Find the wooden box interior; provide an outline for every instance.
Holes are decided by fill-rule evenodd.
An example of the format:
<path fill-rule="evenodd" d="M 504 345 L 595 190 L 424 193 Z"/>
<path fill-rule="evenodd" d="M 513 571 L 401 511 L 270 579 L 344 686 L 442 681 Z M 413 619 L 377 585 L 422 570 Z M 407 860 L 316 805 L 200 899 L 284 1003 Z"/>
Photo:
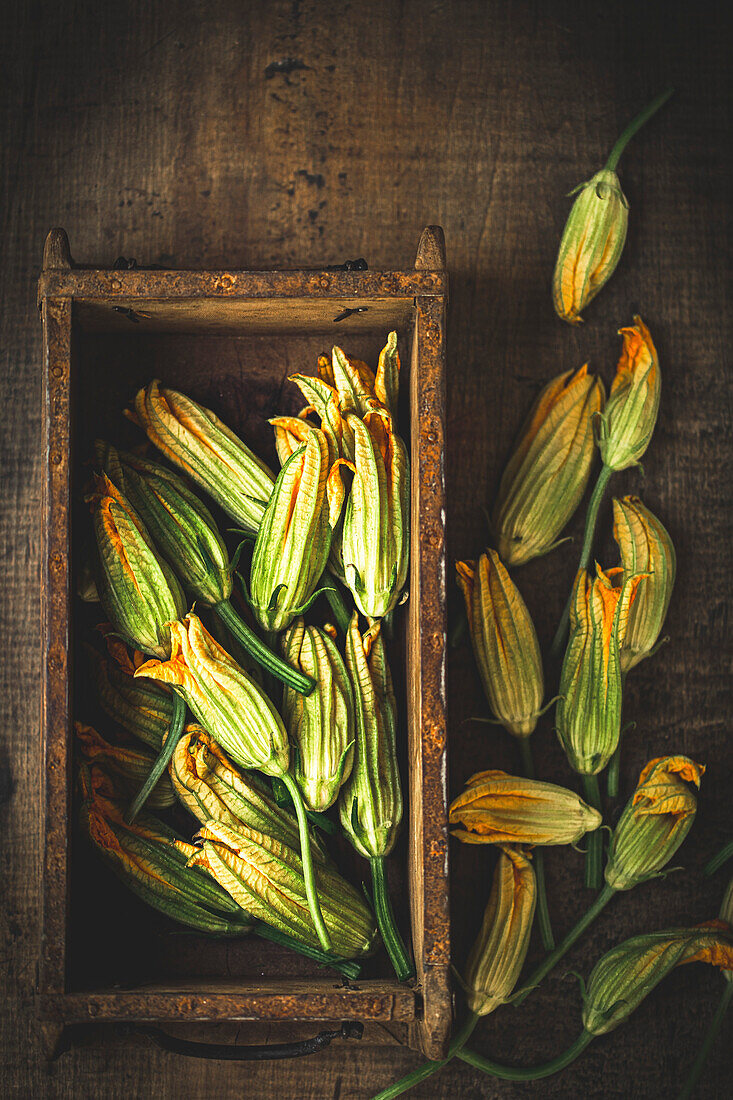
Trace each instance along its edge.
<path fill-rule="evenodd" d="M 138 389 L 153 378 L 181 390 L 214 411 L 276 470 L 278 466 L 268 416 L 296 412 L 305 404 L 298 389 L 287 377 L 296 372 L 315 373 L 318 354 L 329 354 L 334 343 L 374 366 L 389 329 L 397 328 L 402 365 L 400 429 L 409 440 L 409 381 L 414 304 L 408 300 L 384 303 L 375 325 L 373 309 L 334 325 L 334 303 L 292 299 L 285 303 L 258 303 L 254 311 L 243 308 L 252 303 L 217 302 L 215 318 L 206 303 L 135 303 L 144 320 L 136 323 L 107 303 L 74 306 L 72 354 L 72 561 L 78 569 L 79 533 L 88 522 L 82 500 L 94 439 L 100 436 L 128 449 L 146 444 L 144 433 L 122 416 Z M 66 987 L 69 993 L 202 982 L 208 990 L 240 980 L 311 979 L 331 990 L 339 976 L 281 947 L 252 936 L 232 940 L 189 933 L 152 911 L 121 885 L 75 828 L 71 835 Z M 400 609 L 390 653 L 400 707 L 400 749 L 406 813 L 401 838 L 389 862 L 392 892 L 400 926 L 408 932 L 407 841 L 411 800 L 408 792 L 405 682 L 410 678 L 410 617 Z M 101 617 L 99 607 L 72 600 L 74 670 L 72 715 L 108 733 L 114 728 L 98 707 L 83 650 Z M 340 838 L 333 850 L 341 870 L 355 885 L 368 880 L 368 865 Z M 382 949 L 364 963 L 364 979 L 392 981 L 393 973 Z M 197 830 L 195 820 L 180 807 L 173 820 L 188 838 Z M 226 516 L 212 508 L 224 532 L 235 526 Z"/>

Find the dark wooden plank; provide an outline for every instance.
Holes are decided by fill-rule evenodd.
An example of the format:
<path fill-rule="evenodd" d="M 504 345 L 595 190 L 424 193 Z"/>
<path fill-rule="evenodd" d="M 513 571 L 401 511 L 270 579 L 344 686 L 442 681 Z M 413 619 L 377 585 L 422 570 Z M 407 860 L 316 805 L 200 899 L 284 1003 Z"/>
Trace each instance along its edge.
<path fill-rule="evenodd" d="M 47 1071 L 32 1022 L 39 908 L 40 690 L 41 344 L 34 299 L 43 240 L 50 225 L 65 224 L 77 255 L 111 263 L 121 254 L 165 266 L 232 270 L 340 263 L 364 254 L 373 267 L 409 268 L 423 224 L 438 221 L 446 228 L 452 296 L 448 324 L 448 558 L 474 555 L 486 539 L 485 514 L 522 415 L 545 378 L 589 359 L 609 382 L 619 349 L 615 332 L 638 308 L 657 339 L 665 378 L 659 429 L 640 476 L 619 479 L 618 489 L 638 491 L 669 527 L 679 551 L 679 578 L 668 621 L 671 645 L 628 677 L 627 713 L 638 722 L 622 762 L 625 790 L 649 756 L 679 748 L 708 763 L 697 822 L 679 857 L 689 870 L 619 897 L 567 963 L 584 974 L 607 946 L 646 928 L 707 919 L 717 911 L 726 873 L 703 880 L 698 867 L 730 828 L 729 650 L 730 566 L 730 393 L 725 364 L 728 63 L 722 2 L 603 3 L 412 0 L 378 6 L 320 0 L 273 0 L 96 4 L 15 1 L 7 6 L 2 45 L 3 260 L 0 269 L 2 424 L 2 747 L 1 1044 L 5 1091 L 12 1096 L 178 1098 L 183 1078 L 190 1097 L 367 1097 L 419 1060 L 400 1048 L 341 1044 L 300 1063 L 238 1066 L 186 1062 L 140 1041 L 98 1034 Z M 672 1095 L 699 1042 L 722 982 L 699 964 L 670 975 L 628 1025 L 598 1043 L 566 1074 L 532 1086 L 535 1097 Z M 670 82 L 678 93 L 622 160 L 621 177 L 632 207 L 629 242 L 617 274 L 575 331 L 555 320 L 547 293 L 555 251 L 569 203 L 564 194 L 599 167 L 612 141 L 635 109 Z M 556 978 L 518 1010 L 499 1011 L 483 1025 L 476 1045 L 508 1060 L 540 1061 L 574 1037 L 580 996 L 572 980 Z M 451 787 L 455 792 L 471 769 L 519 764 L 508 738 L 461 722 L 483 706 L 467 650 L 450 653 Z M 491 861 L 485 851 L 451 848 L 455 961 L 462 966 L 488 891 Z M 562 550 L 516 574 L 546 642 L 572 573 L 573 553 Z M 579 854 L 552 850 L 547 861 L 554 923 L 562 933 L 585 903 Z M 527 1095 L 529 1089 L 489 1082 L 462 1066 L 413 1090 L 416 1098 Z M 535 737 L 541 774 L 571 781 L 548 718 Z M 699 1097 L 722 1097 L 731 1072 L 730 1049 L 717 1045 Z M 307 67 L 274 73 L 268 66 L 289 57 Z M 607 541 L 598 545 L 602 561 L 615 560 Z"/>

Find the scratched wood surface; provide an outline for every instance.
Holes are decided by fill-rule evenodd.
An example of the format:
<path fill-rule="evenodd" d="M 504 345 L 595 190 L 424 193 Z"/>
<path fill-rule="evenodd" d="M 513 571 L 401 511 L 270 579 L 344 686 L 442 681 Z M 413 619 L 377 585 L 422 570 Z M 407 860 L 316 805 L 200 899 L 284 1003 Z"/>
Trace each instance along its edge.
<path fill-rule="evenodd" d="M 542 1062 L 572 1040 L 580 1027 L 577 971 L 586 976 L 598 954 L 631 933 L 713 918 L 725 887 L 725 871 L 706 881 L 699 867 L 731 830 L 730 671 L 730 392 L 725 372 L 727 64 L 722 3 L 541 3 L 421 0 L 360 5 L 346 0 L 196 0 L 103 4 L 12 0 L 6 5 L 0 74 L 3 203 L 0 296 L 2 375 L 2 726 L 0 730 L 0 941 L 1 1092 L 12 1097 L 225 1097 L 366 1098 L 419 1061 L 407 1050 L 351 1042 L 298 1062 L 238 1066 L 185 1061 L 140 1041 L 96 1033 L 49 1068 L 41 1055 L 31 1012 L 38 938 L 39 768 L 40 329 L 34 299 L 42 242 L 51 224 L 66 226 L 78 259 L 108 264 L 121 254 L 148 263 L 194 267 L 318 266 L 364 255 L 372 266 L 410 266 L 422 225 L 440 222 L 446 231 L 453 292 L 449 321 L 449 558 L 475 555 L 487 537 L 484 513 L 523 413 L 546 378 L 589 359 L 609 382 L 618 352 L 617 328 L 639 310 L 657 339 L 664 380 L 661 415 L 644 473 L 617 479 L 616 490 L 637 491 L 668 525 L 678 549 L 679 577 L 668 622 L 670 645 L 629 677 L 625 713 L 638 724 L 626 741 L 621 777 L 627 791 L 649 756 L 683 751 L 707 763 L 697 823 L 679 857 L 686 870 L 617 898 L 560 972 L 518 1010 L 506 1007 L 481 1025 L 475 1047 L 508 1062 Z M 670 975 L 624 1027 L 593 1045 L 565 1074 L 530 1087 L 498 1083 L 457 1065 L 414 1091 L 415 1098 L 672 1096 L 701 1039 L 723 984 L 719 974 L 698 964 Z M 613 139 L 636 109 L 669 82 L 678 94 L 628 151 L 620 173 L 632 207 L 629 243 L 615 278 L 575 331 L 556 321 L 547 286 L 571 188 L 600 166 Z M 519 764 L 505 735 L 464 721 L 484 708 L 466 647 L 450 653 L 451 791 L 474 770 Z M 492 858 L 485 850 L 452 846 L 454 961 L 462 967 L 489 888 Z M 574 567 L 572 545 L 516 573 L 544 641 L 549 639 Z M 565 849 L 548 854 L 548 879 L 555 928 L 562 934 L 585 904 L 580 854 Z M 547 718 L 534 736 L 540 774 L 573 782 Z M 720 1041 L 698 1095 L 722 1098 L 731 1072 L 731 1043 Z M 607 507 L 597 555 L 613 565 Z"/>

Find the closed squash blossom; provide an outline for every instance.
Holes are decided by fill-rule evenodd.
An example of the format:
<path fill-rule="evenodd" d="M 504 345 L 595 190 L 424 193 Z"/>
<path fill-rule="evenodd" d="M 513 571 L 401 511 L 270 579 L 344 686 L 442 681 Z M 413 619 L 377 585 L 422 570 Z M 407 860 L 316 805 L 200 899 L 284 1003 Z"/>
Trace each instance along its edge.
<path fill-rule="evenodd" d="M 698 788 L 705 768 L 684 756 L 653 758 L 642 771 L 635 791 L 624 810 L 613 834 L 605 874 L 606 883 L 615 890 L 627 890 L 659 873 L 680 847 L 695 820 L 697 801 L 694 788 Z"/>
<path fill-rule="evenodd" d="M 397 606 L 406 581 L 409 561 L 409 534 L 410 484 L 409 463 L 404 443 L 394 431 L 391 416 L 378 410 L 367 414 L 363 420 L 353 413 L 347 413 L 345 420 L 354 437 L 354 477 L 346 505 L 340 543 L 341 571 L 360 611 L 369 618 L 382 618 Z"/>
<path fill-rule="evenodd" d="M 202 848 L 189 859 L 189 865 L 205 868 L 239 905 L 286 934 L 315 948 L 318 942 L 309 914 L 301 861 L 296 851 L 280 840 L 244 826 L 235 828 L 210 820 L 198 833 L 196 839 Z M 323 915 L 335 953 L 344 958 L 355 958 L 370 951 L 375 941 L 376 929 L 372 916 L 358 892 L 331 867 L 321 864 L 316 867 L 317 886 Z"/>
<path fill-rule="evenodd" d="M 297 747 L 295 774 L 306 804 L 312 811 L 323 812 L 335 802 L 341 787 L 351 774 L 354 751 L 355 726 L 353 692 L 343 659 L 331 638 L 316 626 L 307 626 L 302 619 L 296 619 L 282 639 L 283 654 L 293 665 L 316 680 L 315 690 L 306 697 L 286 687 L 283 699 L 283 718 L 292 743 Z"/>
<path fill-rule="evenodd" d="M 730 927 L 723 921 L 712 921 L 692 928 L 672 929 L 633 937 L 605 954 L 592 971 L 583 999 L 583 1023 L 586 1030 L 593 1035 L 605 1034 L 618 1027 L 673 968 L 696 961 L 706 962 L 723 970 L 733 969 L 733 940 Z"/>
<path fill-rule="evenodd" d="M 256 532 L 274 484 L 274 477 L 268 468 L 215 414 L 178 391 L 162 387 L 158 379 L 138 392 L 133 411 L 127 415 L 146 432 L 150 440 L 165 456 L 205 489 L 227 514 L 249 532 Z"/>
<path fill-rule="evenodd" d="M 490 898 L 485 911 L 482 926 L 468 959 L 465 979 L 469 1010 L 480 1016 L 487 1015 L 508 1000 L 514 989 L 528 951 L 537 897 L 537 886 L 529 855 L 520 848 L 502 846 L 494 875 Z"/>
<path fill-rule="evenodd" d="M 545 782 L 513 776 L 497 769 L 474 774 L 468 781 L 465 791 L 454 800 L 449 809 L 449 823 L 462 826 L 453 830 L 453 835 L 468 844 L 500 844 L 559 845 L 576 843 L 586 832 L 598 829 L 602 816 L 570 790 Z"/>
<path fill-rule="evenodd" d="M 263 630 L 278 631 L 286 629 L 294 618 L 305 610 L 315 591 L 328 559 L 333 531 L 340 515 L 344 494 L 340 470 L 331 460 L 327 438 L 319 429 L 312 427 L 306 432 L 304 444 L 292 453 L 281 470 L 264 514 L 253 553 L 250 584 L 251 608 Z"/>
<path fill-rule="evenodd" d="M 614 272 L 622 254 L 627 234 L 629 205 L 615 171 L 604 168 L 580 186 L 564 230 L 554 271 L 552 287 L 553 304 L 559 317 L 574 325 L 582 322 L 581 312 L 602 288 Z"/>
<path fill-rule="evenodd" d="M 578 572 L 573 591 L 570 615 L 570 635 L 560 677 L 560 692 L 557 707 L 557 732 L 572 767 L 582 775 L 595 775 L 606 766 L 617 746 L 621 728 L 622 680 L 620 650 L 625 634 L 629 608 L 640 577 L 624 578 L 620 569 L 604 571 L 597 565 L 595 578 L 584 570 Z"/>
<path fill-rule="evenodd" d="M 135 677 L 146 677 L 175 687 L 206 730 L 241 767 L 257 769 L 274 776 L 282 776 L 289 767 L 289 750 L 286 733 L 279 716 L 267 697 L 258 686 L 211 636 L 196 615 L 191 612 L 184 621 L 169 624 L 171 655 L 168 661 L 149 661 L 136 670 Z"/>
<path fill-rule="evenodd" d="M 599 448 L 604 465 L 612 470 L 619 471 L 638 464 L 649 446 L 658 415 L 661 392 L 661 377 L 657 352 L 648 329 L 637 314 L 633 325 L 620 330 L 623 340 L 623 349 L 605 409 L 599 420 Z"/>
<path fill-rule="evenodd" d="M 147 653 L 162 657 L 169 652 L 168 624 L 182 617 L 185 612 L 184 596 L 176 577 L 157 552 L 142 522 L 129 503 L 105 476 L 97 480 L 97 490 L 93 500 L 93 516 L 99 562 L 97 587 L 103 608 L 116 629 L 131 644 Z"/>
<path fill-rule="evenodd" d="M 458 562 L 456 566 L 459 584 L 463 590 L 474 652 L 486 695 L 497 718 L 508 731 L 518 737 L 527 737 L 533 732 L 540 712 L 544 690 L 542 663 L 536 632 L 525 603 L 495 551 L 489 549 L 477 562 Z"/>
<path fill-rule="evenodd" d="M 621 666 L 624 674 L 654 651 L 662 629 L 670 602 L 676 574 L 676 557 L 672 540 L 660 520 L 644 506 L 638 497 L 628 496 L 613 501 L 614 523 L 613 535 L 619 547 L 622 568 L 626 577 L 643 574 L 629 612 L 627 625 L 621 648 Z"/>
<path fill-rule="evenodd" d="M 587 365 L 576 372 L 568 371 L 551 380 L 539 394 L 520 433 L 518 441 L 504 471 L 492 516 L 492 523 L 500 556 L 508 567 L 518 566 L 552 550 L 560 534 L 580 503 L 589 478 L 595 450 L 594 419 L 603 407 L 604 389 L 600 379 L 587 373 Z"/>

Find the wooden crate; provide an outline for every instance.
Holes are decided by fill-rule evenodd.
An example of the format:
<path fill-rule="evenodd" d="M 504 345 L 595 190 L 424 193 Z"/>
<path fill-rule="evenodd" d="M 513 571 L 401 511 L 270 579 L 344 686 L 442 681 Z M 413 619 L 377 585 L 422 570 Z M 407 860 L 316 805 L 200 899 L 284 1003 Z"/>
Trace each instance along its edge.
<path fill-rule="evenodd" d="M 68 1025 L 84 1023 L 200 1024 L 271 1021 L 274 1041 L 303 1031 L 303 1021 L 361 1021 L 367 1038 L 391 1035 L 434 1058 L 443 1053 L 451 1022 L 446 810 L 444 477 L 445 310 L 447 283 L 442 229 L 430 226 L 421 237 L 414 271 L 307 270 L 275 272 L 94 269 L 74 264 L 64 230 L 52 230 L 46 242 L 38 299 L 43 323 L 46 475 L 44 605 L 45 664 L 43 731 L 45 763 L 43 913 L 38 1015 L 50 1048 Z M 402 841 L 391 864 L 395 891 L 410 925 L 417 968 L 415 988 L 394 982 L 384 953 L 366 967 L 364 979 L 349 984 L 278 947 L 250 938 L 231 944 L 195 936 L 176 936 L 101 868 L 78 835 L 73 820 L 72 719 L 86 716 L 86 687 L 81 663 L 73 661 L 83 634 L 96 621 L 74 595 L 84 463 L 95 435 L 139 442 L 120 414 L 139 387 L 156 375 L 211 407 L 260 453 L 275 458 L 266 416 L 297 409 L 301 401 L 286 376 L 296 370 L 313 372 L 317 355 L 336 342 L 371 363 L 390 329 L 397 328 L 403 365 L 402 431 L 410 436 L 412 472 L 412 547 L 408 605 L 399 613 L 393 666 L 403 698 L 403 773 L 407 804 Z M 365 864 L 348 869 L 356 882 Z"/>

